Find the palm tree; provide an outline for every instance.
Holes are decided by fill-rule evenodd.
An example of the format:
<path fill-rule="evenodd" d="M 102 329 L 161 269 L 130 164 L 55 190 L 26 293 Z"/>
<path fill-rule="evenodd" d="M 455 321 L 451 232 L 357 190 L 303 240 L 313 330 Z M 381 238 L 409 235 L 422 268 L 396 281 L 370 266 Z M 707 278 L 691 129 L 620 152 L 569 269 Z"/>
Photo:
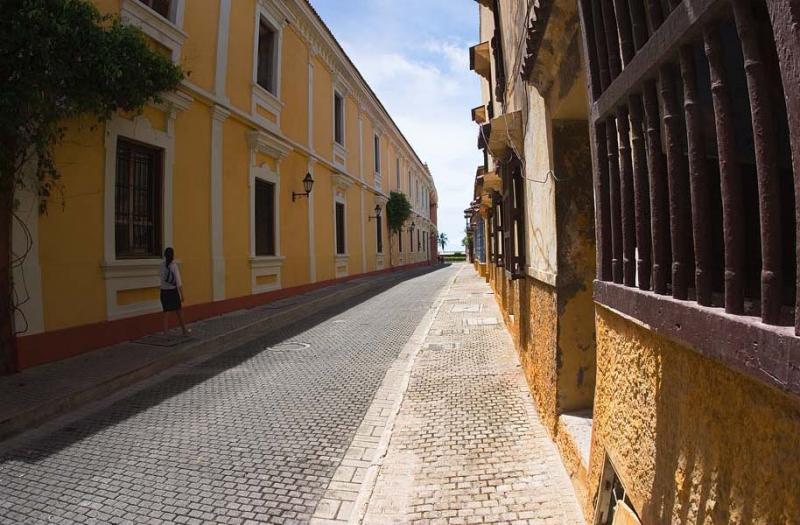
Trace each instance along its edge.
<path fill-rule="evenodd" d="M 442 232 L 440 232 L 438 238 L 438 242 L 442 249 L 443 251 L 448 241 L 448 237 L 446 233 Z"/>

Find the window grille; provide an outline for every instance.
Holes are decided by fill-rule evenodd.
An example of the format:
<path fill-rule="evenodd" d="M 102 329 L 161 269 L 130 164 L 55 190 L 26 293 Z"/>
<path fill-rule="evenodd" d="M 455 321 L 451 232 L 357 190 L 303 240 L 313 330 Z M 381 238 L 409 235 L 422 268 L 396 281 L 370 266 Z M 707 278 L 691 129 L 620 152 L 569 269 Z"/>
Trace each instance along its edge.
<path fill-rule="evenodd" d="M 602 474 L 600 489 L 597 498 L 597 505 L 595 523 L 597 525 L 612 525 L 614 522 L 614 515 L 618 509 L 618 505 L 622 503 L 633 511 L 634 507 L 626 492 L 625 488 L 622 483 L 610 460 L 606 458 Z"/>
<path fill-rule="evenodd" d="M 402 233 L 402 229 L 398 230 L 398 248 L 400 253 L 402 253 L 403 249 Z"/>
<path fill-rule="evenodd" d="M 275 185 L 271 183 L 256 178 L 255 189 L 255 234 L 256 256 L 274 256 L 276 253 L 275 240 Z"/>
<path fill-rule="evenodd" d="M 166 19 L 171 21 L 171 0 L 138 0 L 142 3 Z"/>
<path fill-rule="evenodd" d="M 274 95 L 277 95 L 276 76 L 276 55 L 277 33 L 266 21 L 262 19 L 259 26 L 258 55 L 257 83 L 262 87 Z"/>
<path fill-rule="evenodd" d="M 346 253 L 345 234 L 345 204 L 337 202 L 335 206 L 336 248 L 336 253 L 341 255 Z"/>
<path fill-rule="evenodd" d="M 382 218 L 380 215 L 376 217 L 376 236 L 377 252 L 382 254 L 383 250 L 382 224 Z"/>
<path fill-rule="evenodd" d="M 501 176 L 503 181 L 502 206 L 504 215 L 501 222 L 506 226 L 502 233 L 502 250 L 504 254 L 504 265 L 506 269 L 510 273 L 512 278 L 524 277 L 525 269 L 524 206 L 524 190 L 521 161 L 514 155 L 511 161 L 500 167 Z"/>
<path fill-rule="evenodd" d="M 795 188 L 790 137 L 785 101 L 796 95 L 785 93 L 769 9 L 763 0 L 712 0 L 655 2 L 648 0 L 580 0 L 579 4 L 589 65 L 598 259 L 598 279 L 699 303 L 705 306 L 723 306 L 729 314 L 760 315 L 765 324 L 791 325 L 796 296 Z M 800 315 L 796 315 L 795 330 L 800 330 Z"/>
<path fill-rule="evenodd" d="M 162 206 L 162 173 L 163 151 L 124 139 L 119 139 L 117 146 L 115 201 L 115 249 L 117 258 L 161 257 Z"/>

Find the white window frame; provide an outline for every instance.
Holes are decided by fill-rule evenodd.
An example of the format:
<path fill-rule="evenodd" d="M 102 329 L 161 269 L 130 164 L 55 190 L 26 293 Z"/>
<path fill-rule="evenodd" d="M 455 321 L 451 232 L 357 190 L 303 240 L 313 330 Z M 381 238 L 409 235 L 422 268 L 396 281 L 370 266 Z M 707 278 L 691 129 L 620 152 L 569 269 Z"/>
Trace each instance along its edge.
<path fill-rule="evenodd" d="M 251 283 L 252 293 L 264 293 L 281 288 L 281 269 L 285 257 L 281 256 L 280 223 L 280 173 L 271 169 L 265 162 L 262 166 L 251 167 L 249 180 L 250 206 L 250 253 Z M 256 230 L 255 219 L 256 179 L 274 184 L 274 202 L 273 207 L 275 231 L 274 233 L 275 255 L 269 256 L 260 256 L 256 254 Z M 275 275 L 275 279 L 272 283 L 264 285 L 257 285 L 258 278 Z"/>
<path fill-rule="evenodd" d="M 332 131 L 333 157 L 334 165 L 339 167 L 345 169 L 347 154 L 346 140 L 347 128 L 346 126 L 347 122 L 346 118 L 347 108 L 347 94 L 348 90 L 337 81 L 333 87 L 333 95 L 331 99 L 332 103 L 331 111 L 332 117 L 332 124 L 331 133 Z M 341 97 L 342 105 L 341 126 L 342 124 L 342 143 L 336 142 L 336 106 L 335 102 L 337 97 Z"/>
<path fill-rule="evenodd" d="M 283 32 L 286 22 L 292 16 L 282 2 L 271 0 L 259 0 L 255 10 L 253 41 L 251 92 L 251 112 L 254 119 L 268 129 L 276 130 L 280 128 L 281 111 L 284 105 L 281 99 Z M 276 32 L 273 61 L 275 89 L 275 94 L 258 84 L 258 54 L 260 26 L 263 20 Z M 258 113 L 257 109 L 259 106 L 276 116 L 276 123 Z"/>
<path fill-rule="evenodd" d="M 188 36 L 183 29 L 186 0 L 172 0 L 169 19 L 165 18 L 138 0 L 122 0 L 120 6 L 120 17 L 123 23 L 137 27 L 149 37 L 170 50 L 172 60 L 175 64 L 180 63 L 182 48 Z"/>
<path fill-rule="evenodd" d="M 376 177 L 381 177 L 381 137 L 379 133 L 375 132 L 373 135 L 373 168 L 375 172 Z"/>
<path fill-rule="evenodd" d="M 131 120 L 116 115 L 106 122 L 105 138 L 104 193 L 104 256 L 101 266 L 105 281 L 107 319 L 112 320 L 155 312 L 161 310 L 159 299 L 124 305 L 117 304 L 117 296 L 120 291 L 160 287 L 160 257 L 133 259 L 116 259 L 115 209 L 117 157 L 118 142 L 120 138 L 132 140 L 162 150 L 162 214 L 161 249 L 171 246 L 173 238 L 173 175 L 175 156 L 175 144 L 174 123 L 177 112 L 172 108 L 167 108 L 167 131 L 157 130 L 143 114 Z"/>
<path fill-rule="evenodd" d="M 346 148 L 346 97 L 338 88 L 334 88 L 333 93 L 333 127 L 332 132 L 335 144 L 343 148 Z M 341 100 L 341 130 L 342 134 L 340 142 L 336 140 L 336 128 L 337 124 L 336 103 L 337 98 Z"/>

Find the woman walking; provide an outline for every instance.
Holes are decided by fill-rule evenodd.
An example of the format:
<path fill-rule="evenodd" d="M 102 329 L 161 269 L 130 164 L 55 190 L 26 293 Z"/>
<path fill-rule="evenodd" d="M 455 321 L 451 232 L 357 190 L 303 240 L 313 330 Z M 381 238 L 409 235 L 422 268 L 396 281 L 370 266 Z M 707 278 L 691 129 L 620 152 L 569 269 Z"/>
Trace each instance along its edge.
<path fill-rule="evenodd" d="M 168 247 L 165 251 L 160 273 L 161 278 L 160 293 L 160 298 L 164 314 L 163 319 L 164 331 L 165 335 L 168 331 L 169 325 L 168 312 L 173 311 L 177 314 L 184 336 L 188 336 L 190 332 L 185 325 L 181 310 L 183 299 L 182 281 L 178 267 L 174 260 L 174 251 L 172 247 Z"/>

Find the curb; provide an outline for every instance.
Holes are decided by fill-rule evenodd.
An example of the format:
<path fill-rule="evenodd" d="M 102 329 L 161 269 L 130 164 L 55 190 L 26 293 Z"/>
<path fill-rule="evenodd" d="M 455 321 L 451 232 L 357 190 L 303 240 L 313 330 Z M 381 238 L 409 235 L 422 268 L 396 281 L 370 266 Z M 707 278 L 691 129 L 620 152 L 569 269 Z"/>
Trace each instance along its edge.
<path fill-rule="evenodd" d="M 420 270 L 411 269 L 404 271 L 396 272 L 374 279 L 367 279 L 350 285 L 344 289 L 329 289 L 323 296 L 292 305 L 251 323 L 180 348 L 169 354 L 112 378 L 73 392 L 61 398 L 32 405 L 8 419 L 0 421 L 0 442 L 4 441 L 114 393 L 124 388 L 141 382 L 178 365 L 204 361 L 237 347 L 253 339 L 268 336 L 287 326 L 305 319 L 388 284 L 414 276 Z"/>

